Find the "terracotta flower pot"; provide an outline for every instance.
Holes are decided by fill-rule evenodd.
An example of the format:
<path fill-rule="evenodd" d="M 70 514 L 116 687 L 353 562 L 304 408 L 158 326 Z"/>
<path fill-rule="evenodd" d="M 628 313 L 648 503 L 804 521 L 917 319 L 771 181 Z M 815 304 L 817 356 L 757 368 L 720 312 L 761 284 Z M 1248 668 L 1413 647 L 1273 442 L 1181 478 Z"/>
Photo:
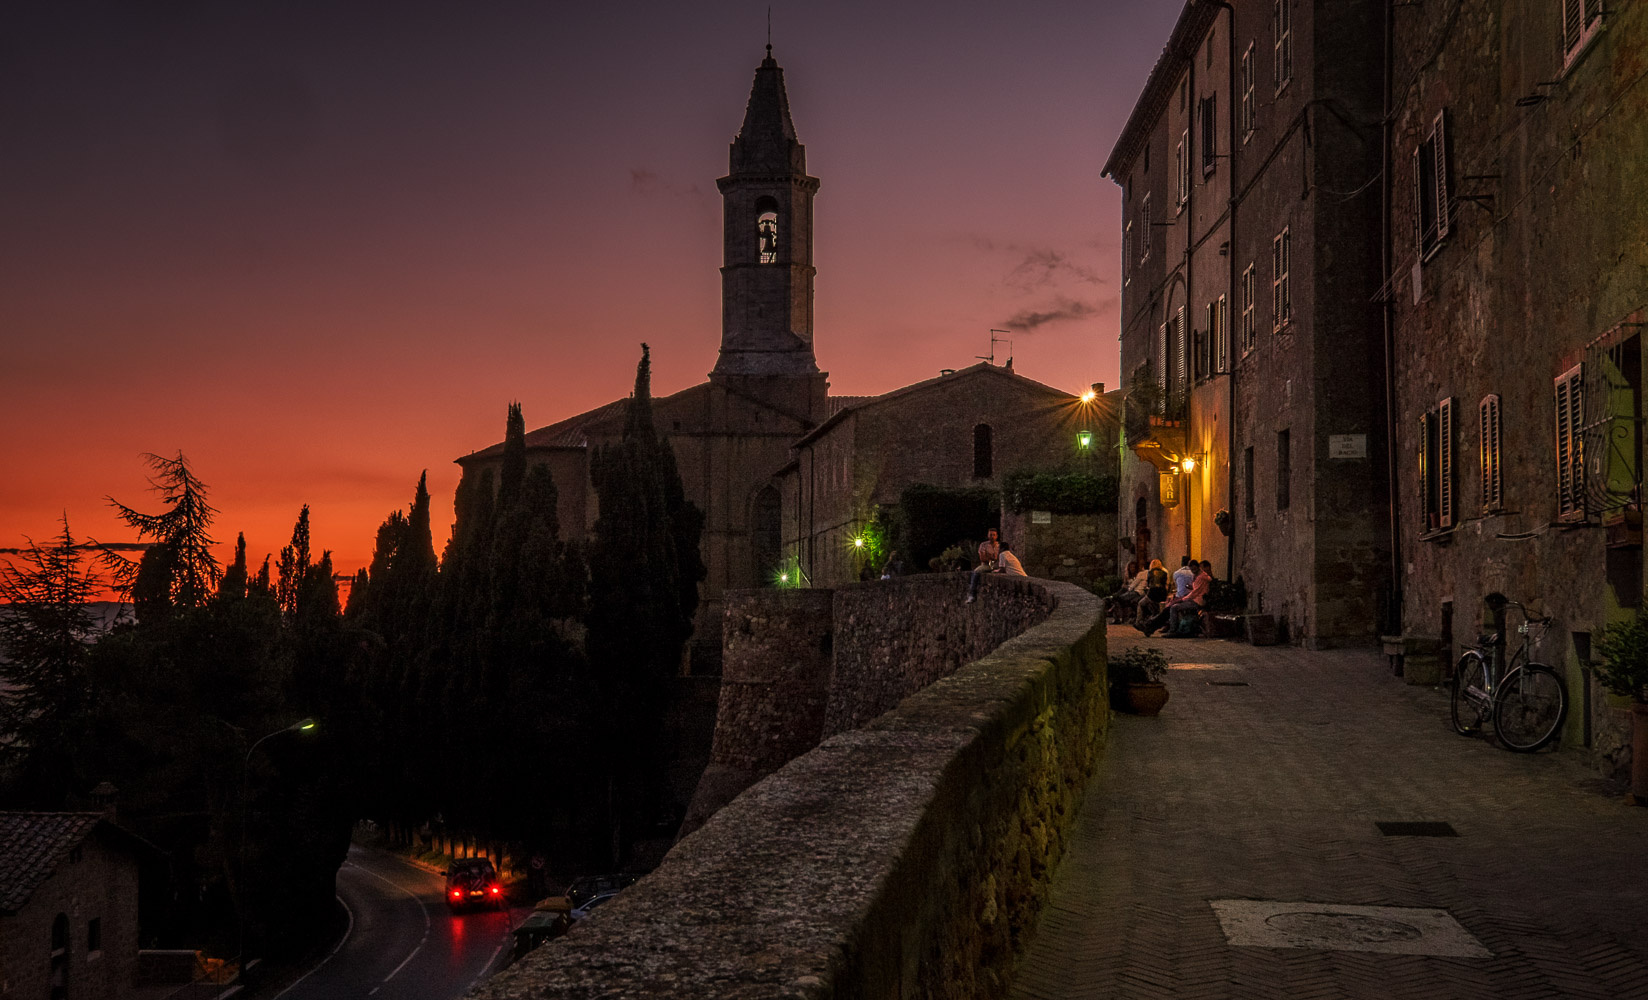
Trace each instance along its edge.
<path fill-rule="evenodd" d="M 1127 685 L 1128 712 L 1143 716 L 1157 716 L 1169 699 L 1170 693 L 1164 684 L 1159 682 L 1138 682 Z"/>

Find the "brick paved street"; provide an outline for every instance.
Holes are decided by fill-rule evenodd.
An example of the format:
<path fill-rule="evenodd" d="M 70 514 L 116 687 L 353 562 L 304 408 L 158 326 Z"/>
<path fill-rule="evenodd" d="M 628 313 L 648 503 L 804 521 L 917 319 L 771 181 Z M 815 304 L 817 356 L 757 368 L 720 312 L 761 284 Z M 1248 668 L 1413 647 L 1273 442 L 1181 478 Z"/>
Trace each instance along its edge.
<path fill-rule="evenodd" d="M 1218 640 L 1146 640 L 1130 627 L 1111 627 L 1110 651 L 1148 644 L 1169 653 L 1171 700 L 1158 719 L 1116 715 L 1109 746 L 1013 989 L 1013 997 L 1440 998 L 1648 998 L 1648 809 L 1634 808 L 1592 775 L 1577 752 L 1518 755 L 1451 732 L 1445 691 L 1407 686 L 1390 676 L 1383 657 L 1368 651 L 1315 652 Z M 1210 901 L 1230 899 L 1443 909 L 1492 954 L 1482 958 L 1230 945 Z M 1375 824 L 1383 820 L 1451 823 L 1458 837 L 1384 836 Z"/>

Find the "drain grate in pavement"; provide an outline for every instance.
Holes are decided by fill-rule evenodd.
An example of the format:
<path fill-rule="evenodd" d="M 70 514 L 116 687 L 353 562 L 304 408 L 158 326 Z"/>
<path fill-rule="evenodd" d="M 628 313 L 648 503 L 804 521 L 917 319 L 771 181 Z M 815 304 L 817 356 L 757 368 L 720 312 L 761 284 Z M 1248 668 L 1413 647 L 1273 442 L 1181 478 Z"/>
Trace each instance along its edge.
<path fill-rule="evenodd" d="M 1384 836 L 1437 837 L 1456 837 L 1460 835 L 1448 822 L 1423 821 L 1419 822 L 1407 821 L 1377 821 L 1376 825 Z"/>
<path fill-rule="evenodd" d="M 1399 907 L 1379 907 L 1250 900 L 1210 900 L 1230 946 L 1377 952 L 1392 954 L 1451 956 L 1479 958 L 1491 957 L 1491 953 L 1445 910 Z"/>
<path fill-rule="evenodd" d="M 1210 686 L 1237 687 L 1250 686 L 1248 681 L 1232 680 L 1227 681 L 1213 680 L 1205 682 Z"/>

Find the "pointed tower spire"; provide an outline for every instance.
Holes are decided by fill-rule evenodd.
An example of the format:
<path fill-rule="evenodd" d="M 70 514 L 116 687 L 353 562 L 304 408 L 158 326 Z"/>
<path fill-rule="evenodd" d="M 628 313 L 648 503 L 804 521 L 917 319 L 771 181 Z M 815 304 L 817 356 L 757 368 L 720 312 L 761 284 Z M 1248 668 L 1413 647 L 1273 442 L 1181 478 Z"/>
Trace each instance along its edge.
<path fill-rule="evenodd" d="M 741 129 L 730 146 L 729 174 L 717 181 L 724 200 L 723 341 L 714 375 L 811 376 L 819 374 L 813 350 L 812 202 L 820 182 L 806 173 L 805 147 L 798 141 L 781 70 L 767 45 L 767 55 L 757 68 Z"/>

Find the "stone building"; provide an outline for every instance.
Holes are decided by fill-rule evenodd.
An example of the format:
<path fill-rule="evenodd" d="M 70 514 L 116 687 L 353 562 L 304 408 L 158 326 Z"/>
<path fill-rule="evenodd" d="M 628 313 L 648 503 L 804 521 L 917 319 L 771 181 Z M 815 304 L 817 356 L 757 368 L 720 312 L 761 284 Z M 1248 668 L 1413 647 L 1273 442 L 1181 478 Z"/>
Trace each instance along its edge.
<path fill-rule="evenodd" d="M 1604 5 L 1587 0 L 1472 0 L 1455 9 L 1404 6 L 1392 19 L 1391 191 L 1386 296 L 1393 336 L 1403 632 L 1442 639 L 1452 655 L 1493 619 L 1482 598 L 1494 592 L 1557 618 L 1539 657 L 1561 667 L 1571 691 L 1565 743 L 1594 746 L 1605 771 L 1624 758 L 1625 713 L 1586 680 L 1591 636 L 1641 605 L 1642 329 L 1648 318 L 1648 94 L 1642 56 L 1648 49 L 1648 14 L 1637 5 Z"/>
<path fill-rule="evenodd" d="M 73 1000 L 127 996 L 134 987 L 138 953 L 139 862 L 152 855 L 154 849 L 109 822 L 99 812 L 0 812 L 0 996 L 22 1000 Z"/>
<path fill-rule="evenodd" d="M 701 551 L 707 570 L 698 619 L 699 649 L 710 656 L 719 646 L 721 595 L 725 590 L 766 585 L 786 558 L 798 558 L 810 578 L 824 529 L 796 529 L 798 508 L 785 513 L 783 484 L 798 498 L 799 479 L 785 467 L 809 470 L 821 447 L 834 448 L 887 415 L 898 414 L 906 436 L 955 436 L 956 458 L 943 448 L 908 457 L 897 475 L 941 483 L 984 481 L 970 475 L 976 426 L 994 431 L 1002 469 L 1014 468 L 1009 454 L 1040 454 L 1030 439 L 1034 428 L 1051 427 L 1053 411 L 1074 412 L 1075 397 L 986 364 L 881 397 L 832 397 L 814 354 L 813 202 L 820 181 L 807 173 L 805 152 L 791 119 L 783 73 L 769 52 L 757 70 L 742 126 L 731 145 L 729 173 L 717 181 L 724 202 L 723 303 L 720 354 L 706 382 L 653 400 L 654 423 L 674 448 L 686 495 L 707 516 Z M 625 401 L 618 400 L 527 433 L 527 461 L 548 466 L 558 486 L 563 537 L 586 539 L 596 520 L 596 500 L 588 472 L 591 449 L 621 436 Z M 498 463 L 503 450 L 501 443 L 457 459 L 466 477 Z M 941 460 L 961 471 L 932 469 L 937 478 L 916 474 L 917 459 Z M 823 427 L 844 410 L 851 414 Z"/>
<path fill-rule="evenodd" d="M 1319 647 L 1374 642 L 1390 580 L 1384 350 L 1378 309 L 1371 302 L 1379 287 L 1382 53 L 1366 40 L 1379 36 L 1380 5 L 1298 0 L 1226 3 L 1188 0 L 1102 172 L 1123 189 L 1122 374 L 1127 391 L 1120 530 L 1135 552 L 1173 562 L 1184 552 L 1213 561 L 1217 575 L 1246 581 L 1250 610 L 1276 614 L 1295 639 Z"/>
<path fill-rule="evenodd" d="M 1114 474 L 1117 425 L 1114 400 L 1103 397 L 1101 384 L 1091 399 L 1083 399 L 1015 373 L 1010 360 L 1005 367 L 984 362 L 875 397 L 842 398 L 831 417 L 794 444 L 794 459 L 780 474 L 784 551 L 796 553 L 816 586 L 832 586 L 856 579 L 862 560 L 852 544 L 878 505 L 894 505 L 906 487 L 918 483 L 950 487 L 981 486 L 999 488 L 1005 475 L 1019 469 L 1090 469 L 1097 473 Z"/>

